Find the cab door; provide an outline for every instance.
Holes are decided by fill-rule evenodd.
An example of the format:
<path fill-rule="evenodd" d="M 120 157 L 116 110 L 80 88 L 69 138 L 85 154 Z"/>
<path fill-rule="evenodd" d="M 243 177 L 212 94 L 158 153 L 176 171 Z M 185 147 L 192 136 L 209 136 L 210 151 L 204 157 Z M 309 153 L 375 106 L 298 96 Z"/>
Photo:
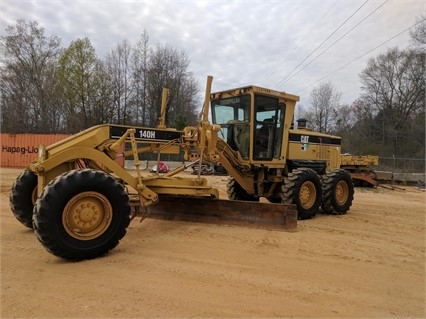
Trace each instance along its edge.
<path fill-rule="evenodd" d="M 285 105 L 279 102 L 277 98 L 259 95 L 256 95 L 254 99 L 254 112 L 253 159 L 256 160 L 263 160 L 270 161 L 275 158 L 280 158 L 281 154 L 281 150 L 283 119 Z"/>

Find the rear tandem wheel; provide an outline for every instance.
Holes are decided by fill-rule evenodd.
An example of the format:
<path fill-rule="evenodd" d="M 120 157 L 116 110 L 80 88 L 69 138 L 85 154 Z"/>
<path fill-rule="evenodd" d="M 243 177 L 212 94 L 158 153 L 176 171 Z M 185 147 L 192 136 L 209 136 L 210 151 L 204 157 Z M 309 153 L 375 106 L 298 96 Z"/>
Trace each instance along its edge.
<path fill-rule="evenodd" d="M 349 172 L 343 169 L 336 169 L 327 174 L 323 178 L 323 201 L 321 206 L 324 212 L 335 215 L 344 214 L 350 209 L 354 196 L 354 184 L 351 176 Z"/>
<path fill-rule="evenodd" d="M 314 217 L 321 204 L 322 194 L 322 188 L 319 175 L 313 169 L 307 168 L 298 168 L 289 173 L 285 180 L 284 184 L 282 187 L 282 203 L 287 204 L 296 204 L 298 213 L 298 219 L 308 219 Z"/>
<path fill-rule="evenodd" d="M 35 232 L 39 240 L 48 251 L 57 256 L 70 260 L 90 259 L 103 255 L 118 245 L 119 241 L 126 233 L 126 229 L 130 222 L 130 213 L 129 198 L 123 187 L 117 180 L 107 173 L 90 169 L 75 170 L 62 174 L 48 184 L 44 189 L 35 206 L 33 219 Z"/>

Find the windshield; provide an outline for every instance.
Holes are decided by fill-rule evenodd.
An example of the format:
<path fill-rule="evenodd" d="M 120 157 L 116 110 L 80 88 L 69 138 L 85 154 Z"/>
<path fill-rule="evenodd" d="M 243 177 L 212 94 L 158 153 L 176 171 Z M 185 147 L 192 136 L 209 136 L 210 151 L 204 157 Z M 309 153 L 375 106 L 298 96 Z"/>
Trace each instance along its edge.
<path fill-rule="evenodd" d="M 219 136 L 225 140 L 232 149 L 239 151 L 243 159 L 249 159 L 251 150 L 254 160 L 270 160 L 281 157 L 281 149 L 283 122 L 285 104 L 280 104 L 277 98 L 258 94 L 254 95 L 254 116 L 251 120 L 251 95 L 247 94 L 239 96 L 212 100 L 211 102 L 212 118 L 213 124 L 218 124 L 222 127 Z"/>
<path fill-rule="evenodd" d="M 217 124 L 221 125 L 234 123 L 239 121 L 244 123 L 244 121 L 249 122 L 250 120 L 250 95 L 243 95 L 241 96 L 223 99 L 212 100 L 211 102 L 212 116 L 213 124 Z"/>

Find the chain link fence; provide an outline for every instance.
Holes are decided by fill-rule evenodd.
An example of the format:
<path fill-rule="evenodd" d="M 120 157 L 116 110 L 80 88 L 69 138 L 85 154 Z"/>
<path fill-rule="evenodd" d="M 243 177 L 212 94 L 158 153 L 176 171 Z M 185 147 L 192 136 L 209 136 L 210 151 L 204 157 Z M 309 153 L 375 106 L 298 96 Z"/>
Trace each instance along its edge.
<path fill-rule="evenodd" d="M 391 171 L 397 173 L 425 173 L 425 159 L 413 158 L 389 157 L 379 157 L 379 164 L 376 170 Z"/>
<path fill-rule="evenodd" d="M 375 173 L 378 180 L 395 183 L 402 184 L 408 184 L 420 186 L 424 189 L 425 183 L 425 159 L 412 158 L 390 157 L 379 157 L 379 165 L 374 168 Z"/>

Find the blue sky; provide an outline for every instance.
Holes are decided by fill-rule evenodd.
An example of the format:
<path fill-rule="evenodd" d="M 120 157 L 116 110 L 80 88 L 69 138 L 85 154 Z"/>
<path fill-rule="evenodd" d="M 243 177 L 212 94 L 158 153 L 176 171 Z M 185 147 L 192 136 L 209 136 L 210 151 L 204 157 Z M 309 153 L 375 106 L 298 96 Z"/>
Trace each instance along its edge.
<path fill-rule="evenodd" d="M 193 1 L 83 0 L 1 0 L 0 30 L 3 36 L 7 25 L 14 24 L 17 19 L 34 20 L 44 27 L 47 35 L 58 35 L 62 40 L 62 45 L 66 47 L 74 40 L 87 36 L 95 47 L 97 54 L 101 58 L 123 40 L 128 39 L 134 45 L 145 28 L 148 32 L 151 44 L 164 43 L 185 51 L 191 62 L 190 67 L 203 92 L 207 75 L 214 75 L 213 91 L 253 84 L 284 91 L 301 96 L 301 104 L 309 107 L 309 96 L 313 87 L 323 81 L 330 81 L 341 94 L 341 103 L 351 103 L 360 95 L 359 73 L 365 68 L 368 59 L 386 51 L 390 47 L 408 48 L 409 44 L 409 31 L 389 40 L 396 35 L 413 25 L 422 13 L 426 13 L 426 1 L 422 0 L 328 0 L 269 0 L 221 1 L 205 0 Z"/>

